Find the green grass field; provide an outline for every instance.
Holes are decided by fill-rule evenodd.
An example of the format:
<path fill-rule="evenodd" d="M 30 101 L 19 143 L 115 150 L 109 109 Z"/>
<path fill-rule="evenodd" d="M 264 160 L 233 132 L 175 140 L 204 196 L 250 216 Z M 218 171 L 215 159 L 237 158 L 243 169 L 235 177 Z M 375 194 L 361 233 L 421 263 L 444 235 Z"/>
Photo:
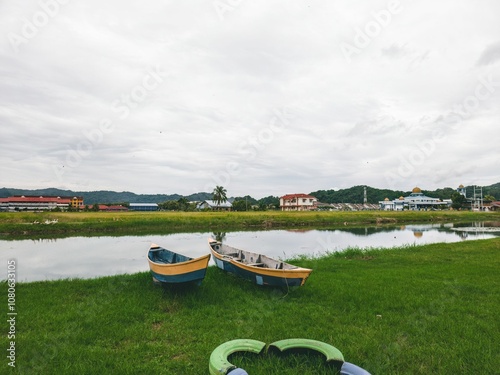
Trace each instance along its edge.
<path fill-rule="evenodd" d="M 327 342 L 341 350 L 346 360 L 377 374 L 500 374 L 500 275 L 500 238 L 495 239 L 384 250 L 350 250 L 317 259 L 297 258 L 295 264 L 315 269 L 304 286 L 293 290 L 263 288 L 233 277 L 213 267 L 209 268 L 206 278 L 200 287 L 181 290 L 165 290 L 154 285 L 148 273 L 83 280 L 68 280 L 16 284 L 16 369 L 10 369 L 4 354 L 1 374 L 207 374 L 210 354 L 220 344 L 232 339 L 249 338 L 269 343 L 286 338 L 307 338 Z M 233 363 L 246 369 L 250 375 L 287 374 L 333 374 L 333 370 L 325 367 L 320 357 L 304 354 L 282 357 L 246 355 L 231 356 Z M 4 331 L 0 343 L 5 353 L 10 346 L 4 314 Z M 1 283 L 1 294 L 7 297 L 7 283 Z"/>
<path fill-rule="evenodd" d="M 116 213 L 96 212 L 52 213 L 48 212 L 34 213 L 0 213 L 0 238 L 12 239 L 17 238 L 32 238 L 57 236 L 88 235 L 160 234 L 184 231 L 220 231 L 254 229 L 287 228 L 324 228 L 338 226 L 380 225 L 430 222 L 485 221 L 500 221 L 500 212 L 438 211 L 409 211 L 399 212 L 369 211 L 347 212 L 293 212 L 268 211 L 264 212 L 134 212 Z M 58 221 L 54 224 L 43 224 L 47 221 Z"/>

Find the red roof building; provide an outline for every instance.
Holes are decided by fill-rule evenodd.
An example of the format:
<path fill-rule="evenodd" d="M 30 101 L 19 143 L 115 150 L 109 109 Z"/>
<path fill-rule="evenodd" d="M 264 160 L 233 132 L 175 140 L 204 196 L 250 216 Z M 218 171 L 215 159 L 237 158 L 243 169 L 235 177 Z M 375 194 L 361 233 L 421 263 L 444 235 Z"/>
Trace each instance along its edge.
<path fill-rule="evenodd" d="M 27 196 L 21 195 L 19 196 L 13 196 L 6 198 L 0 198 L 0 210 L 7 211 L 27 210 L 32 211 L 51 210 L 56 208 L 67 209 L 70 207 L 76 209 L 83 209 L 83 197 L 77 197 L 41 196 Z"/>
<path fill-rule="evenodd" d="M 296 194 L 289 194 L 285 195 L 280 198 L 280 207 L 282 211 L 306 211 L 313 210 L 317 208 L 317 199 L 313 196 L 301 193 Z"/>

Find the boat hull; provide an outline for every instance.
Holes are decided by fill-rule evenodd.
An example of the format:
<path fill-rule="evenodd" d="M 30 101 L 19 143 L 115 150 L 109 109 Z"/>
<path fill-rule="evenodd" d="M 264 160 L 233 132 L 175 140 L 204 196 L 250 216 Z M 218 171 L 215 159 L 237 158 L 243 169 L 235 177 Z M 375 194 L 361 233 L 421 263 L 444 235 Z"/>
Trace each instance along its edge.
<path fill-rule="evenodd" d="M 200 284 L 205 277 L 210 258 L 210 254 L 197 258 L 189 258 L 162 248 L 152 246 L 149 251 L 148 256 L 149 267 L 154 280 L 164 285 L 192 283 Z M 182 261 L 171 263 L 167 263 L 155 256 L 154 251 L 167 251 L 171 259 L 180 258 Z M 168 260 L 168 256 L 164 258 Z"/>
<path fill-rule="evenodd" d="M 312 271 L 311 269 L 296 267 L 292 269 L 283 269 L 265 268 L 246 264 L 239 261 L 232 257 L 217 252 L 217 246 L 221 244 L 215 240 L 209 239 L 209 246 L 214 260 L 217 267 L 227 272 L 260 285 L 266 285 L 276 287 L 291 287 L 302 286 Z"/>

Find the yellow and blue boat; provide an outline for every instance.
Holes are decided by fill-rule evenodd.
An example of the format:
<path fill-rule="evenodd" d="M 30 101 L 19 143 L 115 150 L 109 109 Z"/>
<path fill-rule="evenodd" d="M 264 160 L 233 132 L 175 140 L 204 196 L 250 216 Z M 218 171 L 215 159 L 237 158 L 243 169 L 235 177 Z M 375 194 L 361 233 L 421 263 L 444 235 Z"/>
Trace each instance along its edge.
<path fill-rule="evenodd" d="M 312 269 L 298 267 L 285 262 L 268 257 L 262 254 L 252 252 L 238 249 L 224 244 L 209 237 L 208 243 L 215 262 L 218 268 L 253 282 L 259 285 L 266 285 L 278 287 L 287 287 L 302 286 L 312 271 Z"/>
<path fill-rule="evenodd" d="M 150 270 L 154 281 L 166 285 L 190 283 L 194 283 L 200 285 L 205 276 L 210 258 L 210 254 L 197 258 L 192 258 L 172 251 L 161 247 L 155 244 L 151 244 L 148 254 L 148 259 Z"/>

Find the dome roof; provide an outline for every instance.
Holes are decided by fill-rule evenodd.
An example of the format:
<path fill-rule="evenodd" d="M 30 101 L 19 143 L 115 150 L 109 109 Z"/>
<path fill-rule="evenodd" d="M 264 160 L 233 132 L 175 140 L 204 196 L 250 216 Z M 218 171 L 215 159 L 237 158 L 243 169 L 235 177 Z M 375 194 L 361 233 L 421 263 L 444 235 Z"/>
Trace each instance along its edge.
<path fill-rule="evenodd" d="M 420 188 L 419 187 L 415 187 L 414 189 L 413 187 L 412 193 L 420 193 L 422 192 Z"/>
<path fill-rule="evenodd" d="M 386 197 L 384 200 L 385 201 L 389 201 L 389 198 Z"/>
<path fill-rule="evenodd" d="M 405 197 L 401 196 L 400 195 L 399 200 L 404 200 L 404 198 Z"/>
<path fill-rule="evenodd" d="M 464 186 L 465 185 L 461 184 L 460 183 L 459 188 L 464 188 Z"/>

